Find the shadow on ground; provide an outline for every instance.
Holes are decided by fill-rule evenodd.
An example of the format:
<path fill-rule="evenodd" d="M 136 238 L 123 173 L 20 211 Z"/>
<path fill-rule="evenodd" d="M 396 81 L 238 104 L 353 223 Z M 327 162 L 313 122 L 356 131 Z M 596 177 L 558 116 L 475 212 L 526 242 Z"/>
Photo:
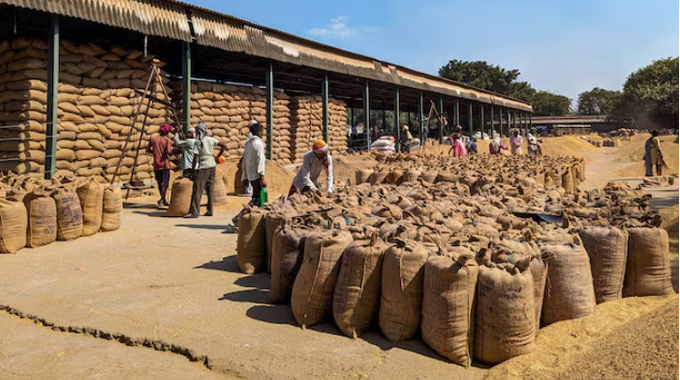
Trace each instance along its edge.
<path fill-rule="evenodd" d="M 195 267 L 192 269 L 200 269 L 219 270 L 234 273 L 242 273 L 238 265 L 236 256 L 235 255 L 231 256 L 225 257 L 220 261 L 211 261 Z"/>
<path fill-rule="evenodd" d="M 165 215 L 165 210 L 156 210 L 155 208 L 153 209 L 157 211 L 144 211 L 136 210 L 132 213 L 146 215 L 152 217 L 164 217 Z"/>

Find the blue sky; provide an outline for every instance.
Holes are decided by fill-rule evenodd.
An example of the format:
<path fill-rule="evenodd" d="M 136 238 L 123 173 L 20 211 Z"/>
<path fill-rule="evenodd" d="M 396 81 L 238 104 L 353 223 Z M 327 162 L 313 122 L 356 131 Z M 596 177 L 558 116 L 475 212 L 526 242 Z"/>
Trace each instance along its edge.
<path fill-rule="evenodd" d="M 508 69 L 519 69 L 522 74 L 519 79 L 529 81 L 534 88 L 547 90 L 568 96 L 575 101 L 579 93 L 597 87 L 616 90 L 621 88 L 628 74 L 658 59 L 678 55 L 679 43 L 679 2 L 669 0 L 589 0 L 553 1 L 517 0 L 513 1 L 435 0 L 428 1 L 378 0 L 309 1 L 305 0 L 243 1 L 192 0 L 194 4 L 307 38 L 433 74 L 450 59 L 471 60 L 484 60 Z"/>

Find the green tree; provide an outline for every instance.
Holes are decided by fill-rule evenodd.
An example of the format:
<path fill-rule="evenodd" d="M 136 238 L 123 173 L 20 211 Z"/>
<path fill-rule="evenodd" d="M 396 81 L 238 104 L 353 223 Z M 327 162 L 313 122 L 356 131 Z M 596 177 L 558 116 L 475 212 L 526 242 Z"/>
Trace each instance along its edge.
<path fill-rule="evenodd" d="M 586 91 L 578 95 L 577 113 L 583 115 L 612 115 L 615 111 L 621 96 L 621 92 L 602 89 L 596 87 L 590 91 Z"/>
<path fill-rule="evenodd" d="M 518 69 L 508 70 L 496 65 L 489 64 L 485 61 L 468 61 L 452 60 L 439 69 L 439 76 L 449 79 L 475 87 L 519 99 L 523 101 L 530 101 L 531 97 L 535 94 L 535 91 L 528 82 L 516 82 L 520 74 Z"/>
<path fill-rule="evenodd" d="M 658 60 L 647 66 L 640 69 L 629 75 L 624 85 L 621 99 L 616 109 L 616 116 L 621 120 L 633 117 L 637 120 L 639 125 L 643 127 L 677 127 L 678 123 L 679 70 L 679 61 L 677 57 Z"/>
<path fill-rule="evenodd" d="M 534 111 L 534 115 L 539 116 L 562 116 L 570 114 L 571 99 L 565 96 L 556 94 L 546 91 L 537 91 L 531 102 Z"/>

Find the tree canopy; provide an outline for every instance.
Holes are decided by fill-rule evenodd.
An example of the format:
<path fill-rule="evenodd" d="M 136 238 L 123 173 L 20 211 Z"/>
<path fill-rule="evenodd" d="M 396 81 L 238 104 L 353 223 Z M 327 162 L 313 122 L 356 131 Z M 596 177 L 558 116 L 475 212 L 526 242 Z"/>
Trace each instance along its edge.
<path fill-rule="evenodd" d="M 677 127 L 678 121 L 679 72 L 679 61 L 677 57 L 658 60 L 630 74 L 625 82 L 620 100 L 617 105 L 615 113 L 619 120 L 632 117 L 640 123 L 649 123 L 654 127 L 658 126 L 669 127 Z"/>
<path fill-rule="evenodd" d="M 613 115 L 620 100 L 621 92 L 608 90 L 596 87 L 591 90 L 583 92 L 578 96 L 577 113 L 583 115 Z"/>
<path fill-rule="evenodd" d="M 535 116 L 562 116 L 570 114 L 571 106 L 571 99 L 565 96 L 556 94 L 546 91 L 537 91 L 531 101 Z"/>
<path fill-rule="evenodd" d="M 535 91 L 528 82 L 518 82 L 517 79 L 521 73 L 517 69 L 507 70 L 496 65 L 489 64 L 485 61 L 470 61 L 452 60 L 439 69 L 439 76 L 463 83 L 482 89 L 495 92 L 504 95 L 516 98 L 523 101 L 529 101 L 535 93 Z"/>

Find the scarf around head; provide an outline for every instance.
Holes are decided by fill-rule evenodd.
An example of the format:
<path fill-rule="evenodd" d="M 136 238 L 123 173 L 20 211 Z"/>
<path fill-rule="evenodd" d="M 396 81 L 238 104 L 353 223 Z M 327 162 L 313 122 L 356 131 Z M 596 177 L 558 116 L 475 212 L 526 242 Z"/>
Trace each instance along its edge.
<path fill-rule="evenodd" d="M 501 139 L 498 137 L 494 137 L 492 141 L 492 145 L 493 145 L 495 151 L 498 151 L 500 148 L 501 143 Z"/>

